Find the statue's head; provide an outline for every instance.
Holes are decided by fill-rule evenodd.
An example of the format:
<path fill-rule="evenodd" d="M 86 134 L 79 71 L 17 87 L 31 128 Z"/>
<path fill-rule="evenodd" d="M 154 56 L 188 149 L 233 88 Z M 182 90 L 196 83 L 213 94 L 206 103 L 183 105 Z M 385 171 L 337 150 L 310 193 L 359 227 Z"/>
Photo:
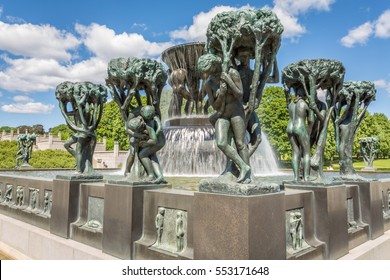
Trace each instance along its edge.
<path fill-rule="evenodd" d="M 133 131 L 136 132 L 142 132 L 145 128 L 145 123 L 142 117 L 140 116 L 133 118 L 128 121 L 127 123 L 127 127 Z"/>
<path fill-rule="evenodd" d="M 253 58 L 253 49 L 249 47 L 240 47 L 235 50 L 235 52 L 234 57 L 239 61 L 241 66 L 249 66 L 250 60 L 252 56 Z"/>
<path fill-rule="evenodd" d="M 199 57 L 197 66 L 199 71 L 203 73 L 212 74 L 214 74 L 221 73 L 222 69 L 222 60 L 220 57 L 213 54 L 206 54 Z"/>
<path fill-rule="evenodd" d="M 156 114 L 155 108 L 154 107 L 150 105 L 147 105 L 141 108 L 141 112 L 140 112 L 142 117 L 146 120 L 149 120 L 153 119 L 153 118 Z"/>
<path fill-rule="evenodd" d="M 55 93 L 56 97 L 60 102 L 64 102 L 69 101 L 70 97 L 73 92 L 74 83 L 67 81 L 62 83 L 61 83 L 58 85 L 57 85 Z"/>

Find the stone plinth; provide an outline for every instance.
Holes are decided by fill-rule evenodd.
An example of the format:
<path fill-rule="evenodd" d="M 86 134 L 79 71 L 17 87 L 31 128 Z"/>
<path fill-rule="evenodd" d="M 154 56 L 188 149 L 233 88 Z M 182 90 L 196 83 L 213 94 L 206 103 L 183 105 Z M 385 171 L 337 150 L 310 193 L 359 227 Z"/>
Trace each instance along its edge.
<path fill-rule="evenodd" d="M 57 179 L 53 179 L 53 204 L 51 213 L 50 232 L 65 238 L 70 238 L 70 224 L 74 222 L 78 219 L 79 215 L 79 208 L 80 186 L 81 183 L 102 181 L 99 177 L 95 177 L 89 178 L 85 176 L 74 176 L 76 177 L 68 176 L 57 176 Z"/>
<path fill-rule="evenodd" d="M 346 192 L 346 186 L 341 184 L 329 184 L 325 185 L 319 184 L 314 185 L 307 182 L 304 184 L 300 184 L 296 182 L 284 182 L 284 188 L 307 190 L 313 191 L 314 197 L 314 220 L 316 237 L 321 241 L 325 243 L 325 255 L 327 259 L 337 259 L 348 253 L 348 247 L 349 243 L 348 234 L 348 224 L 346 204 L 347 197 Z"/>
<path fill-rule="evenodd" d="M 316 238 L 315 227 L 315 223 L 314 196 L 312 191 L 308 190 L 304 190 L 286 189 L 285 194 L 286 225 L 287 259 L 296 260 L 318 260 L 325 259 L 325 243 L 320 241 Z M 292 238 L 291 236 L 289 218 L 286 214 L 296 210 L 300 211 L 303 217 L 303 244 L 307 244 L 308 246 L 297 247 L 296 249 L 292 249 Z"/>
<path fill-rule="evenodd" d="M 141 239 L 135 242 L 135 259 L 151 260 L 155 259 L 172 260 L 193 259 L 193 218 L 195 211 L 193 204 L 194 193 L 190 191 L 164 189 L 160 190 L 155 190 L 145 191 L 144 202 L 144 217 L 143 234 Z M 157 245 L 156 215 L 161 207 L 165 209 L 162 231 L 161 244 Z M 181 240 L 182 247 L 178 247 L 178 231 L 177 227 L 178 223 L 178 213 L 181 212 L 182 229 L 183 234 Z"/>
<path fill-rule="evenodd" d="M 133 259 L 133 242 L 139 239 L 142 235 L 143 219 L 144 191 L 159 188 L 168 187 L 168 184 L 159 184 L 161 185 L 142 183 L 134 183 L 122 180 L 117 182 L 113 181 L 109 181 L 105 186 L 103 233 L 103 252 L 107 253 L 116 257 L 123 259 Z"/>
<path fill-rule="evenodd" d="M 194 224 L 193 228 L 194 244 L 194 259 L 276 259 L 282 260 L 286 259 L 285 220 L 285 207 L 284 192 L 270 194 L 247 196 L 239 196 L 209 193 L 194 193 Z"/>
<path fill-rule="evenodd" d="M 384 234 L 383 210 L 382 206 L 381 185 L 381 181 L 370 181 L 362 182 L 364 181 L 354 182 L 346 182 L 346 184 L 351 185 L 357 185 L 359 189 L 359 200 L 361 211 L 360 209 L 361 218 L 363 222 L 369 225 L 369 239 L 375 239 Z"/>
<path fill-rule="evenodd" d="M 83 184 L 80 185 L 80 193 L 79 216 L 76 222 L 71 224 L 72 232 L 71 238 L 77 241 L 102 250 L 103 227 L 104 199 L 105 189 L 103 183 Z"/>

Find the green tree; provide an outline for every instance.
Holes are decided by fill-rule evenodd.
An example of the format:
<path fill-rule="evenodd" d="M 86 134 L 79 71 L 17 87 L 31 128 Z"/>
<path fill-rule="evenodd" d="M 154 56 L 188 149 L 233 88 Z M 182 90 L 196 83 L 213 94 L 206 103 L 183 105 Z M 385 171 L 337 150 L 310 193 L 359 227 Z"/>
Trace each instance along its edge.
<path fill-rule="evenodd" d="M 265 89 L 263 93 L 262 101 L 259 107 L 256 111 L 260 119 L 262 131 L 266 133 L 269 141 L 274 151 L 279 159 L 287 159 L 291 158 L 291 147 L 288 140 L 286 129 L 289 117 L 286 102 L 284 91 L 281 87 L 270 86 Z"/>
<path fill-rule="evenodd" d="M 334 126 L 333 122 L 330 122 L 329 125 L 328 129 L 328 133 L 326 141 L 326 143 L 324 151 L 324 156 L 325 162 L 328 162 L 333 163 L 333 162 L 335 159 L 335 157 L 339 157 L 338 156 L 336 148 L 336 143 L 334 134 L 335 134 Z"/>
<path fill-rule="evenodd" d="M 7 126 L 1 126 L 0 128 L 0 132 L 5 131 L 6 133 L 10 133 L 13 128 L 14 130 L 14 128 Z"/>
<path fill-rule="evenodd" d="M 120 150 L 128 149 L 128 136 L 125 131 L 123 122 L 120 115 L 118 106 L 113 100 L 104 104 L 103 114 L 99 125 L 95 132 L 98 138 L 107 137 L 107 150 L 112 150 L 114 146 L 114 141 L 118 141 Z"/>
<path fill-rule="evenodd" d="M 390 153 L 390 137 L 389 139 L 390 131 L 390 122 L 386 115 L 382 113 L 374 113 L 372 117 L 374 125 L 376 128 L 377 133 L 376 137 L 377 136 L 379 140 L 379 146 L 378 157 L 382 158 L 386 158 L 389 157 Z"/>
<path fill-rule="evenodd" d="M 36 134 L 43 135 L 45 132 L 44 126 L 41 124 L 36 124 L 32 126 L 31 132 Z"/>

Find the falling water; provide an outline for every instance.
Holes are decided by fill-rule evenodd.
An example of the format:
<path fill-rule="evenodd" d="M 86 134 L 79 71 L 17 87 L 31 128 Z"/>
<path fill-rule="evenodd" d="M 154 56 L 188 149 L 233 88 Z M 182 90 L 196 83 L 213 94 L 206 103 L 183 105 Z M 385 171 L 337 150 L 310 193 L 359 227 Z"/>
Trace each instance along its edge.
<path fill-rule="evenodd" d="M 166 145 L 158 154 L 159 160 L 166 176 L 216 176 L 223 172 L 226 164 L 226 157 L 217 147 L 214 136 L 214 129 L 211 125 L 207 124 L 208 118 L 189 118 L 181 120 L 183 124 L 183 120 L 187 120 L 187 124 L 181 125 L 167 125 L 164 131 L 166 138 Z M 251 165 L 255 176 L 274 175 L 278 174 L 278 168 L 276 159 L 266 136 L 262 134 L 263 140 L 256 152 L 251 158 Z"/>

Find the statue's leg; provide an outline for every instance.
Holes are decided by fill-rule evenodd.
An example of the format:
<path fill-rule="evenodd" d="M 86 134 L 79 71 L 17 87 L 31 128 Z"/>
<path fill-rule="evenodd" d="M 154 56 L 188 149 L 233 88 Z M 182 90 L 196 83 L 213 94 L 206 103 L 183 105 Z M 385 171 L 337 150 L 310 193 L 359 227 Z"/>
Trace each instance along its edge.
<path fill-rule="evenodd" d="M 152 182 L 158 184 L 164 183 L 168 183 L 167 182 L 164 178 L 162 168 L 159 162 L 156 154 L 154 154 L 151 157 L 150 156 L 152 164 L 154 173 L 156 177 L 156 179 Z"/>
<path fill-rule="evenodd" d="M 309 137 L 307 133 L 298 133 L 296 136 L 297 139 L 302 152 L 303 161 L 302 159 L 303 171 L 303 175 L 304 181 L 306 181 L 310 180 L 311 157 L 310 152 L 310 141 Z"/>
<path fill-rule="evenodd" d="M 139 145 L 135 146 L 130 145 L 129 152 L 129 154 L 126 160 L 126 163 L 124 175 L 125 176 L 129 175 L 132 167 L 134 163 L 135 159 L 135 155 L 137 154 L 138 150 L 138 146 Z"/>
<path fill-rule="evenodd" d="M 215 135 L 218 148 L 227 156 L 227 158 L 232 160 L 240 169 L 240 175 L 237 181 L 241 182 L 245 180 L 250 178 L 251 170 L 249 166 L 245 162 L 239 154 L 236 149 L 235 149 L 230 145 L 228 135 L 230 127 L 230 121 L 223 118 L 219 118 L 215 125 Z M 238 145 L 241 143 L 235 143 Z"/>
<path fill-rule="evenodd" d="M 300 149 L 297 142 L 295 138 L 292 134 L 289 134 L 289 140 L 292 147 L 292 167 L 294 175 L 294 180 L 297 181 L 299 180 L 299 172 L 300 154 Z"/>
<path fill-rule="evenodd" d="M 138 154 L 139 159 L 144 167 L 148 176 L 148 179 L 146 180 L 150 181 L 155 179 L 155 176 L 152 162 L 150 158 L 149 157 L 149 151 L 148 147 L 147 147 L 140 149 L 140 150 Z"/>
<path fill-rule="evenodd" d="M 231 125 L 237 150 L 240 156 L 244 161 L 247 164 L 249 164 L 249 156 L 248 147 L 246 144 L 245 138 L 246 130 L 245 121 L 243 116 L 236 116 L 232 118 L 231 119 Z"/>
<path fill-rule="evenodd" d="M 67 140 L 66 140 L 64 144 L 64 148 L 75 158 L 76 164 L 75 164 L 77 167 L 77 160 L 76 151 L 70 146 L 72 145 L 76 143 L 77 143 L 77 137 L 75 137 L 74 135 L 72 136 Z"/>

